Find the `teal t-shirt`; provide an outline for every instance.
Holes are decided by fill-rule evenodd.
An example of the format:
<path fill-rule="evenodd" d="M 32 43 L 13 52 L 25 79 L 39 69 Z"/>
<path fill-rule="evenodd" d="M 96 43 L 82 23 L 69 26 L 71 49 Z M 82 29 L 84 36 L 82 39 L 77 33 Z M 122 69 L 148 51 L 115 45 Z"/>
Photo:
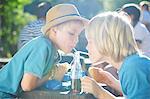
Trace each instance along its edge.
<path fill-rule="evenodd" d="M 131 55 L 125 58 L 121 67 L 119 71 L 119 77 L 122 89 L 124 96 L 128 99 L 150 99 L 150 60 L 146 57 L 141 55 L 141 56 L 137 54 L 133 54 L 135 55 Z"/>
<path fill-rule="evenodd" d="M 0 97 L 5 97 L 10 95 L 8 94 L 16 95 L 22 91 L 20 83 L 24 73 L 30 73 L 38 77 L 39 78 L 41 78 L 46 75 L 51 68 L 54 64 L 57 57 L 56 58 L 57 53 L 56 49 L 52 42 L 46 37 L 45 36 L 41 36 L 32 40 L 19 50 L 14 56 L 9 63 L 8 63 L 1 69 L 0 70 Z"/>

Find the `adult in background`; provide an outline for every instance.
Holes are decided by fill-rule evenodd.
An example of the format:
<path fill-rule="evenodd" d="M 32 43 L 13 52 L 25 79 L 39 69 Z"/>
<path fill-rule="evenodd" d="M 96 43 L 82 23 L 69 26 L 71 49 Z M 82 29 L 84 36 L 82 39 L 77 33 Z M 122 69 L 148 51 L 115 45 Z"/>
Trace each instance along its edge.
<path fill-rule="evenodd" d="M 40 1 L 42 2 L 38 1 L 35 1 L 30 4 L 25 6 L 24 8 L 24 12 L 28 12 L 33 15 L 37 16 L 37 20 L 31 22 L 24 27 L 21 31 L 19 36 L 18 49 L 19 49 L 31 40 L 36 37 L 41 36 L 42 32 L 41 33 L 41 28 L 45 23 L 46 12 L 51 8 L 51 4 L 49 2 L 45 1 Z"/>
<path fill-rule="evenodd" d="M 142 12 L 141 17 L 141 21 L 144 25 L 145 23 L 145 25 L 149 31 L 150 33 L 150 9 L 149 11 L 150 2 L 146 1 L 142 1 L 141 3 L 140 1 L 140 5 Z"/>
<path fill-rule="evenodd" d="M 135 32 L 134 34 L 136 42 L 138 45 L 138 46 L 143 53 L 145 55 L 149 57 L 150 57 L 150 42 L 149 44 L 150 40 L 150 34 L 146 27 L 145 26 L 145 25 L 140 22 L 140 18 L 141 12 L 140 7 L 139 9 L 138 5 L 134 4 L 125 4 L 122 8 L 121 12 L 122 11 L 128 14 L 129 15 L 128 19 L 129 18 L 130 21 L 131 19 L 131 23 L 134 28 L 134 32 Z"/>

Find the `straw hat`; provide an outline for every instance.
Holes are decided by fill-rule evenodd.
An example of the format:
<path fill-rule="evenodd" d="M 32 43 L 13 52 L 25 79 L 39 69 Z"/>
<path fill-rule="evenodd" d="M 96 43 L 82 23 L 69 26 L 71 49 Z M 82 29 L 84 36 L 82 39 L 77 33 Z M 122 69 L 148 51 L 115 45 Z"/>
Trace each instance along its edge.
<path fill-rule="evenodd" d="M 44 33 L 48 32 L 46 31 L 53 26 L 55 26 L 61 23 L 72 20 L 81 20 L 85 26 L 88 22 L 88 19 L 81 17 L 77 9 L 74 5 L 70 4 L 59 4 L 53 7 L 47 12 L 46 17 L 46 23 L 42 28 L 42 32 Z"/>

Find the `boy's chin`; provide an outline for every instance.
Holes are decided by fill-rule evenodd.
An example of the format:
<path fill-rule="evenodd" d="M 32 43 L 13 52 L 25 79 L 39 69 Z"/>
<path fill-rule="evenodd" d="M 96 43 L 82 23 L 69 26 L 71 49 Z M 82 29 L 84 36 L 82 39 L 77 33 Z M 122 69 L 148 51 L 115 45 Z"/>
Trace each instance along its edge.
<path fill-rule="evenodd" d="M 72 50 L 62 50 L 65 54 L 70 53 L 71 53 Z"/>

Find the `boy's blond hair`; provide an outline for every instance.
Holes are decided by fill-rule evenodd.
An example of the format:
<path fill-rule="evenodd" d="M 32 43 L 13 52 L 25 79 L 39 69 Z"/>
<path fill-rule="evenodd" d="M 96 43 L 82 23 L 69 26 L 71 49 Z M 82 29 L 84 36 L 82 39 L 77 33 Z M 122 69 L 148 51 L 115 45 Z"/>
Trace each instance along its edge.
<path fill-rule="evenodd" d="M 96 16 L 89 22 L 89 24 L 86 29 L 86 34 L 87 38 L 89 37 L 93 39 L 94 39 L 94 43 L 95 43 L 100 54 L 108 57 L 112 57 L 110 58 L 114 60 L 112 61 L 118 62 L 122 61 L 124 57 L 125 58 L 127 56 L 137 52 L 137 46 L 135 42 L 133 34 L 133 30 L 132 26 L 128 23 L 121 17 L 115 12 L 105 12 L 107 13 L 103 13 Z"/>

